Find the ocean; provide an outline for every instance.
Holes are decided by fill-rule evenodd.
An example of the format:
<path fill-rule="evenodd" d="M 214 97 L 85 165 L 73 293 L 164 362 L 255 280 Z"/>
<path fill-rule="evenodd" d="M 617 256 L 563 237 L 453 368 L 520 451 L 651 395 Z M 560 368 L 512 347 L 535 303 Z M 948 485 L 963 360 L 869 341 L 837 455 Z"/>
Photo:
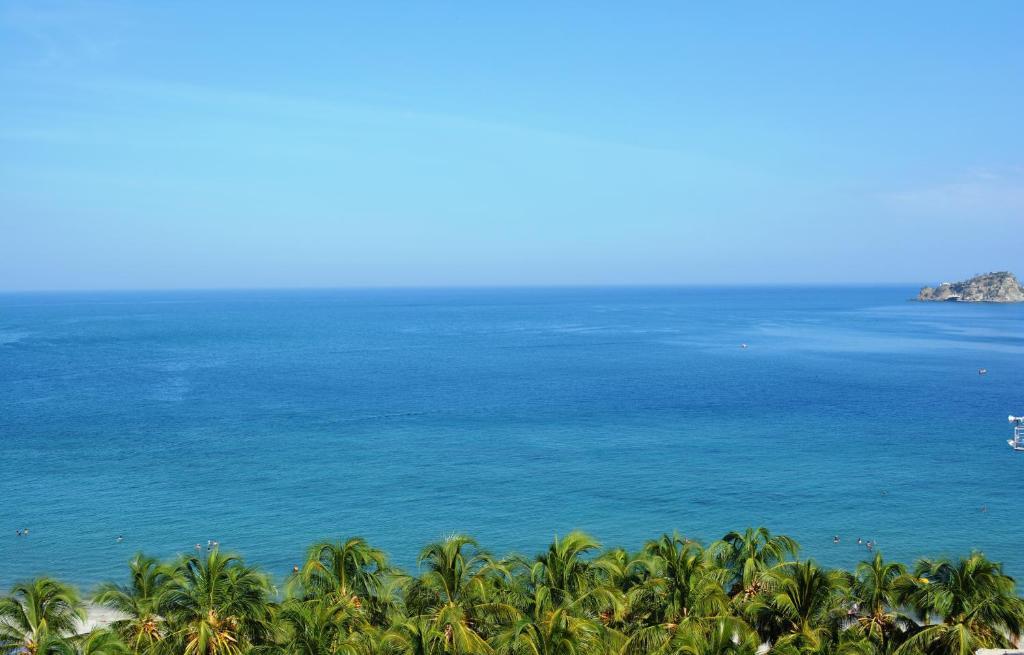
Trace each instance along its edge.
<path fill-rule="evenodd" d="M 362 535 L 412 571 L 422 546 L 456 532 L 472 534 L 492 554 L 540 552 L 555 535 L 582 528 L 609 546 L 636 547 L 673 529 L 704 542 L 755 524 L 796 537 L 804 555 L 828 565 L 850 566 L 871 554 L 856 539 L 874 540 L 887 558 L 902 560 L 982 551 L 1024 577 L 1024 517 L 1019 496 L 1024 454 L 1009 450 L 1007 414 L 1024 414 L 1024 306 L 915 303 L 913 286 L 882 287 L 615 288 L 228 291 L 0 294 L 0 586 L 47 572 L 89 589 L 100 580 L 125 578 L 127 560 L 136 551 L 167 557 L 213 540 L 278 576 L 286 574 L 313 541 Z"/>

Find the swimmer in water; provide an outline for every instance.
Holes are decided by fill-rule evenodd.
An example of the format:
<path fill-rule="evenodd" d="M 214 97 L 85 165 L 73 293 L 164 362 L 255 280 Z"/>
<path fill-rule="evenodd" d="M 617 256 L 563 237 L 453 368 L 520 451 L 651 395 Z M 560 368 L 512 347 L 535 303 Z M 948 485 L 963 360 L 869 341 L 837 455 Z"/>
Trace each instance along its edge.
<path fill-rule="evenodd" d="M 840 543 L 840 537 L 837 535 L 836 534 L 833 538 L 833 543 L 836 544 Z"/>
<path fill-rule="evenodd" d="M 118 535 L 116 539 L 117 542 L 119 543 L 123 542 L 123 537 L 124 536 Z"/>

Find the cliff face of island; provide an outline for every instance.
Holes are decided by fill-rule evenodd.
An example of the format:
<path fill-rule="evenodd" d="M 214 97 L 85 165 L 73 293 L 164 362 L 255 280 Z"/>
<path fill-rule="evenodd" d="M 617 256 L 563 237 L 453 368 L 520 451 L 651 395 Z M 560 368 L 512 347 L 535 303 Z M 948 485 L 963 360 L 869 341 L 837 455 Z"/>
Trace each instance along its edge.
<path fill-rule="evenodd" d="M 1014 275 L 1008 272 L 995 272 L 974 277 L 966 281 L 951 283 L 945 282 L 936 287 L 923 287 L 919 293 L 918 300 L 923 301 L 989 302 L 1024 302 L 1024 289 Z"/>

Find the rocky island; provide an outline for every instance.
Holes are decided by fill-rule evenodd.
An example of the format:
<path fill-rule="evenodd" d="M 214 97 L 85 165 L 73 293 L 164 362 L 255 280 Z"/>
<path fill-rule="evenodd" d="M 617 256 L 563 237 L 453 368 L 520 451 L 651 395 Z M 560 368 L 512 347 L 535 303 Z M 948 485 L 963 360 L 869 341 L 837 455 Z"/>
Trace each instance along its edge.
<path fill-rule="evenodd" d="M 994 272 L 976 276 L 966 281 L 953 283 L 945 282 L 936 287 L 925 287 L 921 289 L 917 299 L 921 301 L 991 302 L 1007 303 L 1012 302 L 1024 302 L 1024 288 L 1013 274 L 1009 272 Z"/>

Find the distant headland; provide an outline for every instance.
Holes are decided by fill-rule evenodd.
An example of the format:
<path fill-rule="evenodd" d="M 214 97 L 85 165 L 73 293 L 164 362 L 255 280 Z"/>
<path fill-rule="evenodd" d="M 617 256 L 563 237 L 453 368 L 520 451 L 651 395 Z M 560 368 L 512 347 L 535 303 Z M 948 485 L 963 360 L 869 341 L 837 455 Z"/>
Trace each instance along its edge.
<path fill-rule="evenodd" d="M 1013 274 L 1009 272 L 994 272 L 973 277 L 966 281 L 953 283 L 943 282 L 937 287 L 925 287 L 921 289 L 917 299 L 921 301 L 989 302 L 1007 303 L 1014 302 L 1024 302 L 1024 288 Z"/>

